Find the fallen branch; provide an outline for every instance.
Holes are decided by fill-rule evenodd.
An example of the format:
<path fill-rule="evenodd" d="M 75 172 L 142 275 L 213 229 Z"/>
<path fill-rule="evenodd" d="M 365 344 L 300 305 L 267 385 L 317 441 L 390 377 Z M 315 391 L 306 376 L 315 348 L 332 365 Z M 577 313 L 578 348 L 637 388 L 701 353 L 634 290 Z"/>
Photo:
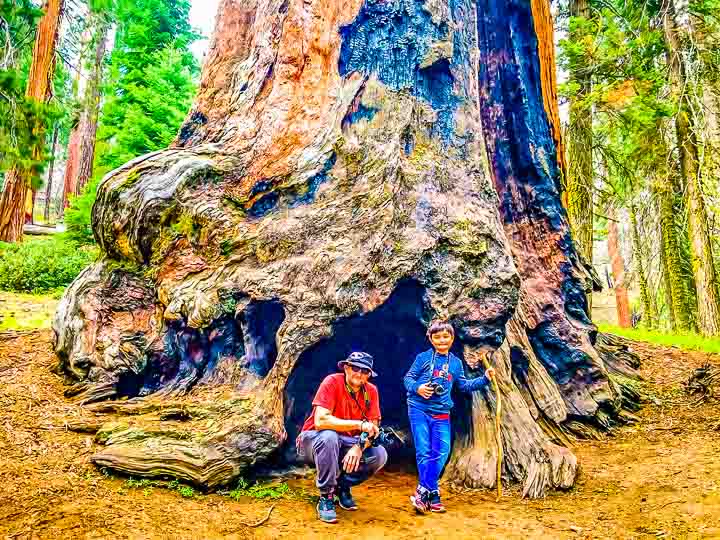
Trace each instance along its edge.
<path fill-rule="evenodd" d="M 249 527 L 254 528 L 259 526 L 263 524 L 269 520 L 271 513 L 275 506 L 273 503 L 269 509 L 266 516 L 261 520 L 253 524 L 242 521 L 240 523 Z"/>

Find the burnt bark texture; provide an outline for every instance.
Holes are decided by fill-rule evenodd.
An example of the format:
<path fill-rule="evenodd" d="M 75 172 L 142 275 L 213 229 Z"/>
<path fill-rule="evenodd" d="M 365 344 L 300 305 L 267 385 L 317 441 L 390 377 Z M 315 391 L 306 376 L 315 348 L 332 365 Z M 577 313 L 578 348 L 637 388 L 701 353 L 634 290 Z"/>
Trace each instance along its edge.
<path fill-rule="evenodd" d="M 224 0 L 220 5 L 215 33 L 196 101 L 172 148 L 135 159 L 103 179 L 93 211 L 93 231 L 105 257 L 84 271 L 63 296 L 54 324 L 61 370 L 76 382 L 67 392 L 86 405 L 89 414 L 108 415 L 96 438 L 105 446 L 94 458 L 96 464 L 136 475 L 177 477 L 209 488 L 225 485 L 261 460 L 292 460 L 294 439 L 320 381 L 349 353 L 360 348 L 375 356 L 384 422 L 407 428 L 402 377 L 417 353 L 427 348 L 424 329 L 433 317 L 449 318 L 457 330 L 456 352 L 473 366 L 490 350 L 500 375 L 505 480 L 521 482 L 528 497 L 574 485 L 578 460 L 564 444 L 572 434 L 590 436 L 630 417 L 621 409 L 637 400 L 628 381 L 636 360 L 619 343 L 607 341 L 595 349 L 596 330 L 588 319 L 582 270 L 559 195 L 560 179 L 552 115 L 551 48 L 538 42 L 537 34 L 551 35 L 549 13 L 526 1 L 355 0 L 351 1 Z M 454 450 L 444 480 L 473 487 L 492 487 L 497 483 L 492 391 L 487 390 L 457 401 Z M 102 420 L 89 416 L 86 425 L 98 426 Z"/>

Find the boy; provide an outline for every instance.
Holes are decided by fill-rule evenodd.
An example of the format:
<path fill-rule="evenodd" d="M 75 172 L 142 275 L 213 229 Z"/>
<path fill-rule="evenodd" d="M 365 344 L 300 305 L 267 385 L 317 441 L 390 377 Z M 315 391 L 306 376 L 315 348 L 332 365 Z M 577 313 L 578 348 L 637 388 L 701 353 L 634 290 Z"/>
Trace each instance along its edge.
<path fill-rule="evenodd" d="M 438 485 L 439 476 L 444 467 L 450 452 L 450 411 L 453 405 L 450 392 L 455 383 L 462 392 L 470 392 L 484 388 L 495 375 L 493 367 L 486 370 L 484 376 L 466 380 L 461 360 L 449 352 L 455 338 L 453 326 L 446 322 L 433 322 L 429 328 L 427 334 L 433 348 L 418 355 L 404 378 L 404 384 L 407 391 L 408 414 L 413 435 L 419 478 L 419 483 L 415 493 L 410 499 L 417 512 L 423 514 L 429 512 L 445 512 L 445 508 L 441 502 Z"/>

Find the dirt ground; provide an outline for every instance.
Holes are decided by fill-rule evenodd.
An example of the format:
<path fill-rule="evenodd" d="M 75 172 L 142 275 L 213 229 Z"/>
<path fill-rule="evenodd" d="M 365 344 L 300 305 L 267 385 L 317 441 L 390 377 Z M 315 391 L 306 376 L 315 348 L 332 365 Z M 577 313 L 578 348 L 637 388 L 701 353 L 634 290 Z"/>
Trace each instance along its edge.
<path fill-rule="evenodd" d="M 697 398 L 685 396 L 682 385 L 693 369 L 708 361 L 720 366 L 720 357 L 638 345 L 637 350 L 644 359 L 642 371 L 651 398 L 639 415 L 641 422 L 601 441 L 582 441 L 574 449 L 583 467 L 577 487 L 567 493 L 554 493 L 542 500 L 520 500 L 517 487 L 509 489 L 499 503 L 490 492 L 445 493 L 448 514 L 419 517 L 410 511 L 408 497 L 416 480 L 408 472 L 386 471 L 354 491 L 361 510 L 352 513 L 340 511 L 340 524 L 327 526 L 316 521 L 313 505 L 304 497 L 271 501 L 246 498 L 237 501 L 219 494 L 183 497 L 179 491 L 158 487 L 131 487 L 125 478 L 106 477 L 88 461 L 96 448 L 91 436 L 70 432 L 63 426 L 84 413 L 64 398 L 62 379 L 51 372 L 53 358 L 49 329 L 27 333 L 0 332 L 0 538 L 24 539 L 107 538 L 239 538 L 355 538 L 720 538 L 720 404 L 716 401 L 697 403 Z M 292 489 L 312 491 L 312 478 L 291 480 Z M 267 522 L 255 528 L 248 527 L 266 516 L 271 504 L 275 506 Z"/>

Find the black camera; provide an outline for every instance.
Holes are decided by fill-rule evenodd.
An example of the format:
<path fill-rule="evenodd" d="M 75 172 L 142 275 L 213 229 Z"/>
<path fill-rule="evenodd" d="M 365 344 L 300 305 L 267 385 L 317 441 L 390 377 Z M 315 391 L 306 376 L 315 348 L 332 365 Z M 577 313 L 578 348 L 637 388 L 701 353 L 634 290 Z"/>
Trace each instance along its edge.
<path fill-rule="evenodd" d="M 442 395 L 446 393 L 447 389 L 442 385 L 438 383 L 431 382 L 426 385 L 434 392 L 435 395 Z"/>
<path fill-rule="evenodd" d="M 371 440 L 371 446 L 383 446 L 388 450 L 402 447 L 404 444 L 403 438 L 393 429 L 389 427 L 380 427 L 378 436 Z M 360 446 L 364 449 L 369 437 L 369 432 L 362 432 L 359 439 Z"/>

